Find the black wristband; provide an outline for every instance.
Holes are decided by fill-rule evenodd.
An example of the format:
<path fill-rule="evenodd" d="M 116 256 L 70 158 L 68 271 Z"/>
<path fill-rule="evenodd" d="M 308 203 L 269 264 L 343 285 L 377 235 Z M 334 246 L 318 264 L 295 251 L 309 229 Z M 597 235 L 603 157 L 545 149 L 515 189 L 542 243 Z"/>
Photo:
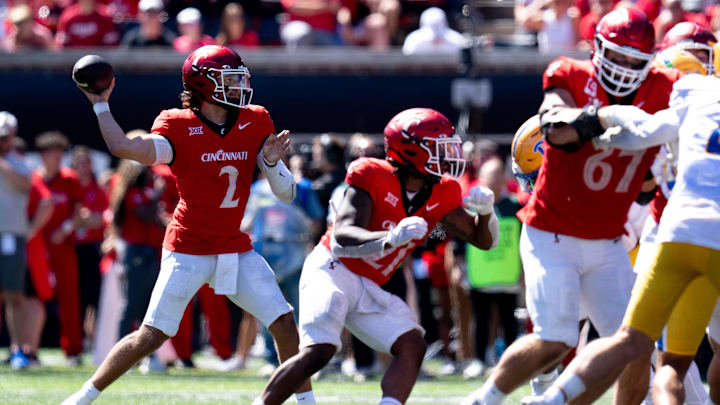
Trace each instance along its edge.
<path fill-rule="evenodd" d="M 273 163 L 275 164 L 270 164 L 263 156 L 263 163 L 268 167 L 275 167 L 277 164 L 277 162 Z"/>
<path fill-rule="evenodd" d="M 572 122 L 570 124 L 577 132 L 579 137 L 580 143 L 583 144 L 589 140 L 604 133 L 604 129 L 600 123 L 597 113 L 598 110 L 596 106 L 590 105 L 585 107 L 580 115 Z"/>

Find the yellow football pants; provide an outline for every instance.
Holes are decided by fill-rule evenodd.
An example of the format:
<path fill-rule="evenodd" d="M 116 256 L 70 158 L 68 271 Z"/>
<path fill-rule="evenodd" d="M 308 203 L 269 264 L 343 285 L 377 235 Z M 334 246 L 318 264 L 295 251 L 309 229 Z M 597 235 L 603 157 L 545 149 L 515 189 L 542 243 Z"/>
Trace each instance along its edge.
<path fill-rule="evenodd" d="M 701 340 L 712 313 L 720 288 L 720 251 L 685 243 L 667 242 L 659 245 L 654 259 L 648 271 L 641 271 L 633 290 L 630 302 L 622 324 L 647 334 L 652 340 L 657 340 L 661 335 L 663 328 L 672 316 L 673 323 L 668 325 L 666 351 L 676 354 L 687 355 L 694 354 Z"/>

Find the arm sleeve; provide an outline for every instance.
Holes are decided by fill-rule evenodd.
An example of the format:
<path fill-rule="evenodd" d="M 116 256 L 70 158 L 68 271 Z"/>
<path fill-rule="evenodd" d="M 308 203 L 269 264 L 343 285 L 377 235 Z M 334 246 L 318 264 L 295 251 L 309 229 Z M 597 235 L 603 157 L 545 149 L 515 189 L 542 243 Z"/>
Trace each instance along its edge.
<path fill-rule="evenodd" d="M 156 159 L 153 165 L 162 164 L 168 164 L 172 162 L 174 157 L 173 149 L 168 139 L 161 135 L 153 134 L 148 135 L 152 139 L 155 149 L 155 155 Z"/>
<path fill-rule="evenodd" d="M 642 150 L 653 146 L 662 145 L 677 140 L 680 122 L 677 107 L 671 107 L 667 109 L 659 111 L 653 115 L 642 112 L 638 108 L 639 114 L 633 119 L 628 118 L 623 121 L 617 120 L 620 129 L 618 133 L 612 133 L 610 129 L 606 134 L 602 136 L 603 140 L 609 140 L 607 146 L 620 149 L 633 150 Z M 685 108 L 683 104 L 679 108 Z"/>
<path fill-rule="evenodd" d="M 257 158 L 261 169 L 267 177 L 271 189 L 274 195 L 282 201 L 286 203 L 290 203 L 294 200 L 297 193 L 296 187 L 297 186 L 292 175 L 287 168 L 282 160 L 280 160 L 273 166 L 268 166 L 265 162 L 262 151 L 257 155 Z"/>
<path fill-rule="evenodd" d="M 156 160 L 154 164 L 172 164 L 174 161 L 176 156 L 174 148 L 170 126 L 169 113 L 164 110 L 156 118 L 150 131 L 154 143 L 156 155 Z M 160 138 L 164 139 L 165 142 L 161 141 Z"/>

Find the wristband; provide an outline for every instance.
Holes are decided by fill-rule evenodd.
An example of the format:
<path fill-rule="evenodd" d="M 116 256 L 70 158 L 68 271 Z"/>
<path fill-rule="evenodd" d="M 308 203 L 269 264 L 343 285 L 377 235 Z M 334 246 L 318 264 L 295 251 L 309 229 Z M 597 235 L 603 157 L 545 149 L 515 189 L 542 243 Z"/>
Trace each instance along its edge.
<path fill-rule="evenodd" d="M 263 155 L 263 163 L 264 163 L 266 167 L 275 167 L 277 164 L 277 162 L 273 163 L 275 164 L 270 164 L 265 158 Z"/>
<path fill-rule="evenodd" d="M 582 144 L 595 137 L 602 135 L 604 129 L 600 123 L 597 113 L 598 109 L 593 104 L 585 107 L 580 115 L 570 125 L 577 131 L 581 145 Z"/>
<path fill-rule="evenodd" d="M 109 112 L 109 103 L 105 101 L 101 101 L 94 104 L 93 105 L 93 109 L 96 115 L 98 115 L 104 112 Z"/>

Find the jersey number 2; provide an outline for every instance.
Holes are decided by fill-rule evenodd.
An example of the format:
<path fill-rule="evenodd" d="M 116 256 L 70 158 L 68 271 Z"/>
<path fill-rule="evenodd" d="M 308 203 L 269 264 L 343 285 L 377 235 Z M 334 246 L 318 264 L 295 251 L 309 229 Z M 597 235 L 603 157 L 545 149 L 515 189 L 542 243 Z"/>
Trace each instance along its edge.
<path fill-rule="evenodd" d="M 239 173 L 235 167 L 229 165 L 222 167 L 218 176 L 222 176 L 223 174 L 227 174 L 229 183 L 226 193 L 222 202 L 220 205 L 220 208 L 236 208 L 239 204 L 239 198 L 233 199 L 234 194 L 235 194 L 237 178 Z"/>
<path fill-rule="evenodd" d="M 594 191 L 598 191 L 607 187 L 611 180 L 613 166 L 603 160 L 614 153 L 615 149 L 605 149 L 589 157 L 586 162 L 583 171 L 583 175 L 584 181 L 588 188 Z M 615 188 L 615 192 L 622 193 L 627 192 L 645 152 L 644 150 L 636 151 L 628 151 L 624 150 L 619 153 L 620 157 L 628 156 L 632 157 L 631 161 L 625 167 L 625 172 Z M 600 176 L 596 181 L 595 177 L 596 170 L 600 170 Z"/>

